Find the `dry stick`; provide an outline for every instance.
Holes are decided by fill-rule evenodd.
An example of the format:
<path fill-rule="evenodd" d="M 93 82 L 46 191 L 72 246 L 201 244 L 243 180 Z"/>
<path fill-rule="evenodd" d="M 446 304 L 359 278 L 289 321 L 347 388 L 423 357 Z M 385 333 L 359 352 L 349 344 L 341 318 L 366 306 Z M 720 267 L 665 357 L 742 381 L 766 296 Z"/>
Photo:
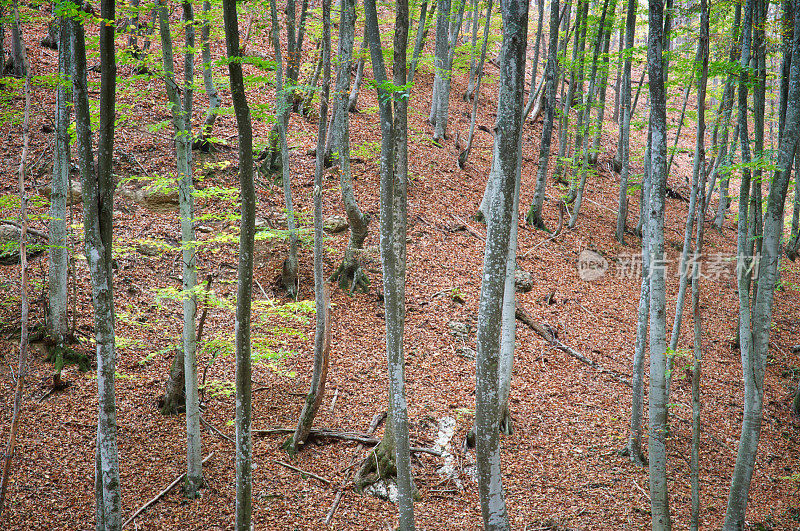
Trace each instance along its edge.
<path fill-rule="evenodd" d="M 458 222 L 464 225 L 467 231 L 471 233 L 474 236 L 484 241 L 486 240 L 485 236 L 476 230 L 471 227 L 465 220 L 454 214 L 450 215 Z"/>
<path fill-rule="evenodd" d="M 133 514 L 122 524 L 121 528 L 123 528 L 133 521 L 136 517 L 149 507 L 157 502 L 168 493 L 181 481 L 185 478 L 186 474 L 185 471 L 168 486 L 140 508 Z M 207 457 L 203 459 L 201 464 L 204 465 L 214 454 L 213 450 Z"/>
<path fill-rule="evenodd" d="M 323 477 L 311 472 L 301 469 L 283 461 L 277 460 L 272 461 L 277 464 L 299 473 L 313 478 L 318 480 L 327 485 L 331 485 L 331 481 Z"/>
<path fill-rule="evenodd" d="M 333 516 L 339 505 L 344 492 L 345 485 L 344 483 L 339 486 L 333 503 L 325 519 L 325 524 L 329 526 Z M 371 423 L 366 434 L 371 435 L 376 430 L 381 421 L 388 415 L 385 412 L 380 414 L 376 414 L 373 418 Z M 362 448 L 363 444 L 359 444 L 351 459 L 351 463 L 345 470 L 345 471 L 353 467 L 356 462 L 356 457 Z"/>
<path fill-rule="evenodd" d="M 204 424 L 209 430 L 214 432 L 235 445 L 235 440 L 230 437 L 222 432 L 207 421 L 200 415 L 200 422 Z"/>
<path fill-rule="evenodd" d="M 553 347 L 566 353 L 584 363 L 594 368 L 600 372 L 609 374 L 613 379 L 630 387 L 633 387 L 629 379 L 624 378 L 616 371 L 604 368 L 599 364 L 573 349 L 565 345 L 557 339 L 546 329 L 538 322 L 533 319 L 523 308 L 518 305 L 515 312 L 516 318 L 528 326 L 538 334 Z"/>
<path fill-rule="evenodd" d="M 20 163 L 18 170 L 21 219 L 22 223 L 20 237 L 21 295 L 21 322 L 19 363 L 14 398 L 13 413 L 8 442 L 3 456 L 4 461 L 2 476 L 0 480 L 0 515 L 2 515 L 7 487 L 10 475 L 11 463 L 14 454 L 16 433 L 18 428 L 26 368 L 28 345 L 28 314 L 26 241 L 28 228 L 27 207 L 27 197 L 25 191 L 25 164 L 29 148 L 30 132 L 30 118 L 31 86 L 30 67 L 24 45 L 22 51 L 23 63 L 25 71 L 25 82 L 24 86 L 25 98 L 23 129 L 23 145 Z M 15 23 L 19 25 L 19 12 L 15 3 L 14 11 Z"/>

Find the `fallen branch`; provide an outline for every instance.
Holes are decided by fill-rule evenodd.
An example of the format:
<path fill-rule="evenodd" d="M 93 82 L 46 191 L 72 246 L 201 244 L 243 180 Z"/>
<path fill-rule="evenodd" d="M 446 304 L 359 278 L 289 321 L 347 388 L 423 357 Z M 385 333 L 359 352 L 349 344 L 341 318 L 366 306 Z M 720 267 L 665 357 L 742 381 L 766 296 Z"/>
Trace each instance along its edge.
<path fill-rule="evenodd" d="M 330 525 L 333 516 L 339 505 L 347 483 L 343 482 L 338 489 L 334 501 L 325 518 L 325 526 Z M 382 420 L 388 415 L 384 412 L 374 416 L 367 431 L 368 436 L 369 435 L 373 434 Z M 356 462 L 356 457 L 363 446 L 362 444 L 359 444 L 351 460 L 351 464 L 344 470 L 346 471 L 353 467 Z"/>
<path fill-rule="evenodd" d="M 288 463 L 278 460 L 273 460 L 273 462 L 277 464 L 299 473 L 313 478 L 318 480 L 327 485 L 331 485 L 331 481 L 323 477 L 308 471 L 303 470 Z"/>
<path fill-rule="evenodd" d="M 235 445 L 235 440 L 230 437 L 222 432 L 207 421 L 201 416 L 199 416 L 201 423 L 205 425 L 209 430 L 214 432 L 230 442 Z"/>
<path fill-rule="evenodd" d="M 549 343 L 553 347 L 566 353 L 584 363 L 594 368 L 600 372 L 609 374 L 613 379 L 629 387 L 632 387 L 631 382 L 616 371 L 610 369 L 606 369 L 596 362 L 586 357 L 582 354 L 564 344 L 557 339 L 537 321 L 532 318 L 525 310 L 518 305 L 515 312 L 515 317 L 534 331 Z"/>
<path fill-rule="evenodd" d="M 168 486 L 140 508 L 133 514 L 122 524 L 121 528 L 123 528 L 133 521 L 133 520 L 145 510 L 157 502 L 168 493 L 181 481 L 186 477 L 186 473 L 183 473 Z M 214 454 L 212 451 L 202 462 L 203 466 Z"/>
<path fill-rule="evenodd" d="M 482 241 L 486 241 L 486 237 L 476 230 L 471 227 L 465 220 L 454 214 L 450 215 L 458 222 L 464 225 L 467 231 L 474 236 L 482 240 Z"/>
<path fill-rule="evenodd" d="M 559 204 L 559 218 L 557 227 L 549 237 L 541 241 L 527 250 L 520 258 L 525 258 L 534 250 L 538 247 L 551 241 L 552 241 L 559 236 L 563 229 L 566 212 L 567 209 L 564 201 L 560 199 Z"/>
<path fill-rule="evenodd" d="M 26 232 L 35 236 L 41 239 L 48 239 L 49 237 L 48 233 L 34 229 L 30 227 L 26 227 Z M 20 229 L 22 228 L 22 224 L 18 222 L 11 220 L 4 219 L 0 220 L 0 224 L 4 224 L 11 225 L 15 227 Z"/>

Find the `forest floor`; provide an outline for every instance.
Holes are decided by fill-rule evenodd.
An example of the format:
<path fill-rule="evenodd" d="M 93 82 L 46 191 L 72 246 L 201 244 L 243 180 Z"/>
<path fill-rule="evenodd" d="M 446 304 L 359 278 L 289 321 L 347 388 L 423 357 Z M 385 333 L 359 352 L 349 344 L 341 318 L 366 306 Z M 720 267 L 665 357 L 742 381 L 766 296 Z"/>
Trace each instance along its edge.
<path fill-rule="evenodd" d="M 630 377 L 641 278 L 627 266 L 640 249 L 640 239 L 629 233 L 624 246 L 613 239 L 619 178 L 609 169 L 616 143 L 616 125 L 607 120 L 596 174 L 589 179 L 577 227 L 554 236 L 519 223 L 519 268 L 532 274 L 533 290 L 516 296 L 522 309 L 557 332 L 560 341 L 601 365 L 603 372 L 555 349 L 519 321 L 511 399 L 514 433 L 501 438 L 505 493 L 513 529 L 640 529 L 650 527 L 647 472 L 618 453 L 627 440 L 632 390 L 611 376 L 611 371 Z M 460 446 L 474 419 L 475 341 L 485 227 L 473 220 L 489 171 L 493 136 L 479 129 L 466 170 L 457 168 L 455 140 L 467 136 L 470 106 L 461 100 L 467 76 L 453 76 L 448 142 L 436 147 L 426 120 L 433 76 L 429 64 L 422 62 L 410 102 L 406 372 L 412 446 L 433 447 L 443 418 L 453 419 L 455 430 L 449 450 L 456 474 L 440 475 L 444 457 L 421 453 L 413 461 L 414 479 L 422 497 L 414 511 L 420 529 L 480 529 L 481 519 L 477 487 L 468 470 L 475 457 Z M 356 494 L 348 484 L 351 462 L 368 454 L 354 442 L 316 437 L 293 459 L 281 449 L 286 434 L 259 435 L 255 430 L 295 425 L 309 382 L 314 329 L 306 305 L 291 305 L 276 283 L 288 245 L 265 230 L 257 244 L 253 325 L 256 361 L 253 368 L 253 519 L 256 529 L 320 529 L 341 484 L 347 486 L 330 529 L 386 529 L 396 525 L 396 506 L 379 498 Z M 162 417 L 157 406 L 181 332 L 178 213 L 172 208 L 152 210 L 120 193 L 115 198 L 114 223 L 116 270 L 118 436 L 124 519 L 152 498 L 185 470 L 185 417 Z M 188 501 L 177 487 L 135 519 L 129 529 L 227 529 L 233 526 L 235 500 L 234 479 L 233 315 L 238 237 L 236 126 L 231 112 L 219 116 L 214 134 L 230 144 L 211 154 L 196 153 L 199 225 L 198 278 L 214 277 L 198 364 L 204 387 L 204 411 L 203 455 L 215 454 L 203 467 L 207 486 L 201 499 Z M 94 523 L 93 472 L 97 409 L 96 375 L 71 365 L 64 370 L 67 389 L 51 392 L 52 370 L 41 345 L 32 346 L 6 510 L 0 523 L 4 529 L 87 529 Z M 734 272 L 735 222 L 730 215 L 722 231 L 707 231 L 705 263 L 717 265 L 702 282 L 703 346 L 701 468 L 701 528 L 721 527 L 741 424 L 743 391 L 739 353 L 732 345 L 738 310 Z M 800 265 L 785 261 L 776 295 L 766 377 L 764 419 L 747 516 L 751 529 L 800 529 L 798 422 L 789 412 L 800 365 L 791 347 L 800 343 Z M 373 416 L 386 410 L 388 385 L 378 258 L 369 266 L 370 293 L 351 296 L 333 289 L 333 347 L 325 400 L 314 425 L 331 430 L 365 433 Z M 174 172 L 174 150 L 161 79 L 132 76 L 132 64 L 120 64 L 119 126 L 116 137 L 115 172 L 125 186 Z M 691 386 L 685 370 L 691 359 L 692 321 L 687 303 L 674 377 L 668 457 L 670 503 L 677 529 L 688 528 L 690 505 Z M 367 245 L 378 244 L 378 115 L 374 91 L 366 84 L 350 122 L 356 197 L 373 218 Z M 19 337 L 19 266 L 0 265 L 0 442 L 8 438 Z M 22 90 L 9 84 L 3 90 L 1 218 L 14 218 L 21 133 Z M 291 115 L 290 140 L 294 200 L 305 231 L 311 221 L 316 119 Z M 81 352 L 93 358 L 93 329 L 86 262 L 82 254 L 81 206 L 71 208 L 78 297 L 73 306 Z M 41 77 L 34 87 L 31 160 L 51 158 L 54 97 L 52 78 Z M 665 235 L 668 253 L 668 326 L 672 320 L 678 284 L 675 274 L 689 205 L 680 199 L 668 198 Z M 532 200 L 541 121 L 524 124 L 521 218 Z M 42 323 L 45 311 L 46 255 L 30 262 L 31 322 Z M 284 201 L 278 187 L 261 177 L 258 187 L 258 217 L 279 227 Z M 256 138 L 265 141 L 273 99 L 271 84 L 249 89 Z M 478 123 L 491 131 L 496 113 L 496 67 L 487 62 L 487 76 L 481 92 Z M 35 76 L 52 76 L 58 54 L 38 45 L 39 25 L 26 32 Z M 593 249 L 609 262 L 605 275 L 594 281 L 581 280 L 576 265 L 580 252 Z M 50 180 L 47 168 L 29 178 L 34 228 L 45 230 L 46 204 L 34 191 Z M 669 187 L 688 198 L 692 154 L 681 152 L 669 177 Z M 325 216 L 343 215 L 337 170 L 326 172 L 323 200 Z M 301 248 L 300 300 L 313 300 L 312 247 Z M 341 260 L 347 232 L 325 236 L 327 276 Z M 557 226 L 559 189 L 549 180 L 544 215 L 548 227 Z M 634 172 L 640 172 L 645 130 L 634 132 Z M 265 35 L 252 34 L 249 50 L 272 57 Z M 231 105 L 224 67 L 215 70 L 224 105 Z M 195 124 L 208 104 L 202 91 L 196 91 Z M 332 485 L 282 466 L 278 460 L 330 480 Z M 451 321 L 467 325 L 466 337 L 451 334 Z M 682 146 L 693 147 L 694 129 L 684 128 Z M 638 218 L 638 193 L 631 196 L 631 224 Z M 215 57 L 225 49 L 217 40 Z"/>

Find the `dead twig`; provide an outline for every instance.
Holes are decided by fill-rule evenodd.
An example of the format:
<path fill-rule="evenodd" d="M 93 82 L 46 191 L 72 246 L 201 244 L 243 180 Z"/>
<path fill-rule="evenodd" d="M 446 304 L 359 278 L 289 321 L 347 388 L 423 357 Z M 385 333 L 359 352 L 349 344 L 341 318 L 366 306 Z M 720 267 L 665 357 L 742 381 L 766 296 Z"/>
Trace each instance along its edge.
<path fill-rule="evenodd" d="M 630 380 L 625 378 L 616 371 L 602 367 L 601 365 L 573 349 L 564 344 L 557 339 L 537 321 L 532 318 L 527 312 L 518 305 L 515 312 L 515 317 L 537 333 L 553 347 L 571 356 L 603 373 L 606 373 L 615 380 L 629 387 L 632 387 Z"/>
<path fill-rule="evenodd" d="M 186 477 L 186 473 L 183 473 L 168 486 L 140 508 L 134 513 L 122 524 L 121 528 L 123 528 L 133 521 L 133 520 L 145 510 L 156 503 L 174 488 L 181 481 Z M 202 462 L 203 466 L 214 454 L 212 451 Z"/>
<path fill-rule="evenodd" d="M 323 477 L 308 471 L 303 470 L 288 463 L 278 460 L 273 460 L 273 462 L 284 467 L 299 473 L 303 475 L 311 477 L 320 481 L 326 485 L 330 485 L 331 481 Z"/>
<path fill-rule="evenodd" d="M 222 432 L 207 421 L 201 416 L 199 416 L 201 423 L 205 425 L 210 431 L 212 431 L 230 442 L 235 445 L 235 440 L 230 437 Z"/>
<path fill-rule="evenodd" d="M 451 217 L 461 224 L 463 224 L 467 231 L 474 236 L 478 238 L 483 241 L 486 241 L 486 237 L 479 232 L 475 229 L 470 226 L 465 220 L 455 214 L 451 214 Z"/>

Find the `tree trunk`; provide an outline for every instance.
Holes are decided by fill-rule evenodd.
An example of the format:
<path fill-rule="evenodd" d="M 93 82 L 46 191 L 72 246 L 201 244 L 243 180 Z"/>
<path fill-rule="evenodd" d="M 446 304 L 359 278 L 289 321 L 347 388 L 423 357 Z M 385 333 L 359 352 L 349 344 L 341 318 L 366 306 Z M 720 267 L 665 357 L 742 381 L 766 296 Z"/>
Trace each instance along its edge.
<path fill-rule="evenodd" d="M 342 0 L 338 59 L 340 67 L 341 78 L 337 73 L 337 89 L 334 98 L 334 117 L 332 126 L 339 115 L 338 132 L 334 133 L 338 140 L 336 146 L 340 163 L 340 182 L 343 204 L 348 218 L 350 235 L 342 262 L 329 280 L 334 282 L 338 281 L 341 289 L 351 292 L 358 291 L 366 293 L 369 285 L 369 280 L 361 267 L 357 254 L 364 244 L 370 219 L 369 215 L 362 213 L 356 200 L 353 188 L 350 161 L 349 130 L 349 117 L 347 109 L 355 20 L 355 4 L 353 0 Z"/>
<path fill-rule="evenodd" d="M 534 197 L 526 218 L 527 223 L 544 230 L 545 226 L 541 216 L 546 187 L 547 173 L 549 162 L 556 103 L 556 81 L 559 77 L 558 68 L 558 50 L 559 0 L 551 0 L 548 52 L 548 60 L 545 70 L 545 102 L 543 126 L 539 154 L 539 159 Z"/>
<path fill-rule="evenodd" d="M 204 122 L 199 135 L 200 149 L 210 149 L 206 143 L 210 141 L 209 140 L 218 112 L 221 101 L 213 81 L 212 62 L 210 50 L 210 23 L 209 16 L 211 9 L 211 5 L 209 0 L 203 0 L 203 19 L 201 29 L 201 43 L 203 67 L 203 73 L 204 87 L 209 100 L 209 105 Z"/>
<path fill-rule="evenodd" d="M 483 67 L 485 60 L 488 38 L 493 0 L 488 0 L 486 19 L 481 52 L 479 64 L 476 75 L 476 81 L 474 87 L 470 90 L 468 87 L 467 98 L 473 97 L 473 104 L 470 121 L 470 127 L 466 147 L 464 151 L 459 154 L 458 163 L 460 168 L 464 169 L 470 154 L 474 136 L 474 132 L 477 115 L 478 100 L 483 74 Z"/>
<path fill-rule="evenodd" d="M 409 85 L 412 85 L 421 51 L 424 45 L 424 40 L 427 33 L 427 14 L 428 0 L 422 0 L 420 7 L 420 13 L 415 42 L 415 46 L 412 54 L 412 58 L 410 68 L 408 72 L 408 81 Z M 435 1 L 433 7 L 435 10 Z"/>
<path fill-rule="evenodd" d="M 100 135 L 98 143 L 98 166 L 95 175 L 87 81 L 84 26 L 77 22 L 73 30 L 72 43 L 74 62 L 73 89 L 75 104 L 76 137 L 84 200 L 84 232 L 91 279 L 96 341 L 99 410 L 95 459 L 96 529 L 101 530 L 117 530 L 121 524 L 121 498 L 116 435 L 117 429 L 115 399 L 115 360 L 114 307 L 111 264 L 112 206 L 113 179 L 111 173 L 114 134 L 115 92 L 114 26 L 103 26 L 100 31 L 101 80 L 100 97 Z M 114 3 L 108 0 L 101 2 L 101 18 L 114 21 Z"/>
<path fill-rule="evenodd" d="M 628 206 L 627 196 L 628 192 L 628 183 L 630 172 L 630 127 L 632 111 L 631 104 L 631 90 L 632 68 L 630 54 L 633 48 L 635 33 L 636 12 L 638 5 L 637 0 L 629 0 L 625 25 L 626 29 L 625 46 L 625 54 L 622 85 L 622 117 L 620 131 L 620 143 L 621 167 L 617 223 L 615 237 L 620 243 L 624 243 L 624 236 L 627 222 Z"/>
<path fill-rule="evenodd" d="M 293 206 L 288 149 L 286 135 L 292 98 L 290 91 L 294 91 L 292 82 L 297 80 L 290 77 L 296 73 L 291 72 L 293 61 L 299 61 L 292 45 L 288 47 L 286 86 L 284 85 L 283 64 L 280 40 L 280 29 L 276 10 L 271 10 L 273 47 L 275 56 L 276 68 L 276 123 L 280 153 L 282 174 L 282 183 L 286 207 L 287 227 L 289 232 L 290 248 L 288 256 L 283 263 L 281 281 L 289 296 L 293 298 L 297 297 L 299 292 L 298 253 L 299 245 Z M 294 42 L 294 1 L 287 2 L 287 13 L 291 13 L 287 27 L 290 43 Z"/>
<path fill-rule="evenodd" d="M 308 437 L 314 419 L 324 396 L 328 367 L 331 342 L 330 309 L 330 297 L 323 275 L 323 228 L 322 195 L 324 164 L 324 148 L 326 141 L 327 116 L 330 80 L 330 0 L 323 0 L 322 6 L 323 26 L 322 49 L 323 73 L 323 82 L 321 87 L 315 172 L 314 205 L 314 280 L 316 307 L 316 324 L 314 350 L 314 362 L 310 390 L 306 397 L 305 403 L 299 419 L 297 429 L 288 444 L 288 449 L 291 454 L 296 453 L 299 445 L 303 445 Z"/>
<path fill-rule="evenodd" d="M 349 95 L 347 108 L 349 112 L 356 112 L 357 101 L 358 95 L 363 78 L 364 66 L 365 62 L 364 55 L 366 53 L 368 44 L 366 33 L 365 33 L 360 52 L 359 53 L 359 58 L 356 69 L 356 73 L 351 90 Z"/>
<path fill-rule="evenodd" d="M 183 336 L 182 347 L 184 394 L 186 410 L 187 445 L 187 472 L 184 488 L 185 495 L 190 498 L 199 497 L 199 490 L 203 485 L 200 425 L 200 415 L 196 363 L 196 327 L 197 299 L 194 289 L 196 285 L 196 259 L 195 252 L 193 184 L 192 179 L 192 153 L 191 112 L 193 92 L 194 28 L 192 24 L 194 20 L 191 4 L 184 2 L 183 6 L 186 25 L 186 52 L 184 70 L 183 102 L 180 96 L 174 72 L 174 62 L 172 40 L 169 24 L 169 14 L 166 4 L 160 4 L 159 15 L 160 31 L 166 90 L 169 99 L 175 136 L 181 227 L 182 250 L 183 310 Z"/>
<path fill-rule="evenodd" d="M 252 442 L 251 429 L 252 407 L 251 356 L 250 328 L 255 220 L 255 192 L 253 178 L 252 130 L 249 107 L 246 100 L 241 61 L 236 59 L 242 57 L 239 42 L 238 22 L 235 1 L 223 0 L 223 9 L 231 93 L 236 118 L 239 144 L 239 170 L 242 210 L 239 249 L 237 297 L 237 305 L 235 321 L 236 349 L 236 507 L 235 528 L 239 531 L 249 531 L 251 527 L 252 503 Z M 275 2 L 270 4 L 275 19 Z"/>
<path fill-rule="evenodd" d="M 70 47 L 71 21 L 66 17 L 61 17 L 58 24 L 59 30 L 58 44 L 59 56 L 59 83 L 57 88 L 55 121 L 56 125 L 53 172 L 50 201 L 48 284 L 48 333 L 55 344 L 53 351 L 58 359 L 54 360 L 57 366 L 63 362 L 63 354 L 68 327 L 67 309 L 68 295 L 68 273 L 69 261 L 66 218 L 67 194 L 71 194 L 69 183 L 70 156 L 69 141 L 70 116 L 69 111 L 72 52 Z"/>
<path fill-rule="evenodd" d="M 11 27 L 12 61 L 12 75 L 20 79 L 26 75 L 24 56 L 25 52 L 24 47 L 24 43 L 21 32 L 21 26 L 19 16 L 18 0 L 12 1 L 14 16 L 14 20 L 10 22 Z"/>
<path fill-rule="evenodd" d="M 744 176 L 740 196 L 740 210 L 738 240 L 737 280 L 739 285 L 741 354 L 743 368 L 745 401 L 741 435 L 725 519 L 725 529 L 741 529 L 744 525 L 750 481 L 752 477 L 760 432 L 763 404 L 763 378 L 769 347 L 769 337 L 772 321 L 772 305 L 783 230 L 784 204 L 790 178 L 789 168 L 795 156 L 800 135 L 800 61 L 796 60 L 800 55 L 800 10 L 795 10 L 792 60 L 785 128 L 779 147 L 778 166 L 770 185 L 757 280 L 757 290 L 751 316 L 748 277 L 752 272 L 743 261 L 741 251 L 745 250 L 746 240 L 747 200 Z M 742 64 L 749 55 L 749 31 L 751 27 L 751 1 L 747 1 L 743 31 Z M 748 103 L 743 89 L 740 93 L 740 105 Z M 741 89 L 747 80 L 746 69 L 743 69 Z M 742 142 L 743 151 L 747 142 Z"/>
<path fill-rule="evenodd" d="M 692 441 L 690 461 L 691 477 L 691 530 L 699 530 L 700 496 L 699 471 L 700 467 L 699 456 L 701 430 L 700 419 L 701 410 L 700 391 L 700 378 L 702 358 L 702 324 L 700 310 L 700 287 L 701 279 L 700 270 L 704 236 L 704 217 L 702 205 L 705 204 L 706 183 L 705 142 L 705 106 L 709 53 L 709 17 L 707 0 L 701 0 L 701 24 L 699 48 L 702 66 L 698 87 L 698 117 L 695 156 L 695 165 L 700 173 L 698 203 L 702 207 L 697 209 L 697 229 L 695 255 L 692 280 L 692 307 L 694 330 L 694 339 L 692 381 Z"/>
<path fill-rule="evenodd" d="M 511 0 L 501 5 L 504 27 L 496 125 L 493 153 L 493 175 L 488 179 L 497 181 L 497 187 L 492 195 L 487 222 L 487 237 L 479 309 L 479 325 L 477 335 L 476 406 L 476 437 L 478 480 L 485 529 L 509 529 L 509 522 L 503 493 L 499 441 L 498 418 L 499 399 L 497 386 L 501 329 L 501 316 L 504 297 L 505 274 L 508 261 L 516 182 L 519 172 L 525 73 L 528 15 L 528 1 Z"/>
<path fill-rule="evenodd" d="M 651 151 L 652 184 L 648 212 L 648 227 L 651 255 L 650 294 L 650 380 L 649 403 L 649 467 L 652 526 L 654 530 L 671 530 L 671 519 L 669 510 L 666 465 L 667 398 L 666 393 L 666 294 L 664 260 L 664 207 L 666 176 L 666 109 L 664 81 L 663 36 L 663 0 L 649 0 L 648 70 L 650 81 L 650 125 L 652 134 Z"/>
<path fill-rule="evenodd" d="M 439 115 L 440 95 L 442 88 L 443 75 L 446 75 L 446 60 L 448 53 L 448 34 L 451 11 L 451 0 L 438 0 L 437 5 L 437 18 L 435 42 L 434 65 L 434 80 L 432 88 L 431 107 L 429 117 L 429 123 L 435 127 Z M 437 140 L 436 135 L 433 140 Z"/>
<path fill-rule="evenodd" d="M 573 187 L 577 182 L 573 211 L 568 224 L 568 228 L 574 228 L 582 205 L 583 193 L 588 174 L 588 164 L 589 154 L 588 145 L 590 130 L 589 126 L 591 119 L 591 110 L 594 105 L 595 84 L 597 75 L 599 55 L 603 47 L 604 33 L 609 33 L 613 24 L 613 14 L 616 9 L 616 0 L 612 2 L 611 8 L 612 18 L 608 27 L 606 27 L 606 19 L 609 8 L 609 0 L 604 0 L 602 12 L 597 31 L 593 55 L 589 86 L 587 92 L 585 102 L 580 108 L 578 122 L 576 126 L 577 135 L 574 162 L 575 166 L 574 170 Z"/>
<path fill-rule="evenodd" d="M 394 439 L 398 489 L 399 529 L 414 530 L 413 489 L 410 460 L 407 408 L 404 385 L 404 364 L 403 345 L 405 314 L 405 296 L 407 205 L 407 112 L 408 90 L 406 82 L 407 47 L 409 21 L 408 4 L 405 0 L 397 2 L 394 42 L 392 93 L 386 90 L 388 83 L 381 47 L 375 0 L 368 0 L 364 2 L 366 22 L 365 29 L 369 44 L 381 118 L 381 155 L 380 172 L 381 194 L 381 256 L 383 272 L 387 358 L 390 383 L 390 421 Z"/>

